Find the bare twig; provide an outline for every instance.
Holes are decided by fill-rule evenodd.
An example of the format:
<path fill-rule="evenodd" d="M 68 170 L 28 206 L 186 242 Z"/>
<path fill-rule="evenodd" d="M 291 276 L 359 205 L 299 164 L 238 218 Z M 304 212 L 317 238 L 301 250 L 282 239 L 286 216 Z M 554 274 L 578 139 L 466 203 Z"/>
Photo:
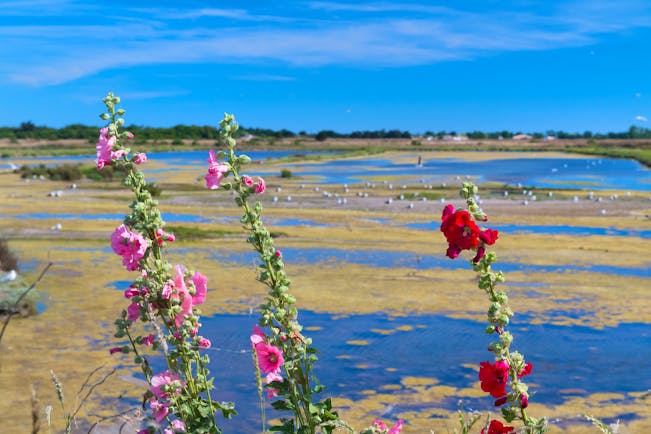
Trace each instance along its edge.
<path fill-rule="evenodd" d="M 49 262 L 39 276 L 29 288 L 23 292 L 17 300 L 14 305 L 14 309 L 11 309 L 7 317 L 4 322 L 2 329 L 0 332 L 0 343 L 5 331 L 12 317 L 15 313 L 15 309 L 26 295 L 32 290 L 33 290 L 53 264 L 53 262 Z"/>
<path fill-rule="evenodd" d="M 98 426 L 103 422 L 112 419 L 122 417 L 130 413 L 134 413 L 134 417 L 138 417 L 140 413 L 138 409 L 131 408 L 121 412 L 107 416 L 100 416 L 96 414 L 89 414 L 89 416 L 93 416 L 98 417 L 98 420 L 93 423 L 90 427 L 86 434 L 92 433 L 93 429 Z M 125 422 L 120 426 L 120 433 L 125 426 L 127 424 L 132 421 L 128 418 L 125 418 Z"/>
<path fill-rule="evenodd" d="M 107 373 L 97 382 L 89 386 L 88 385 L 90 379 L 94 373 L 98 371 L 102 367 L 97 368 L 91 372 L 82 386 L 79 393 L 87 386 L 88 390 L 86 394 L 81 400 L 81 401 L 72 415 L 70 419 L 74 420 L 79 411 L 95 389 L 96 388 L 106 382 L 110 376 L 116 372 L 117 368 L 113 368 Z"/>
<path fill-rule="evenodd" d="M 41 420 L 40 418 L 40 414 L 39 401 L 36 387 L 32 383 L 31 392 L 31 399 L 32 421 L 32 434 L 38 434 L 40 427 Z"/>

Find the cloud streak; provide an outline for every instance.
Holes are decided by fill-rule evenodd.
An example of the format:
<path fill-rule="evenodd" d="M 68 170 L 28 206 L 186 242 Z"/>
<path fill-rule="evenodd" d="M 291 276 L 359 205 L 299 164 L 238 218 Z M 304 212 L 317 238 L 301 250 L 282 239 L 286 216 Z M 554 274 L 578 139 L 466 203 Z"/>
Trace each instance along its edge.
<path fill-rule="evenodd" d="M 650 26 L 647 7 L 639 2 L 632 17 L 620 8 L 601 10 L 593 3 L 576 2 L 564 8 L 552 10 L 544 17 L 520 10 L 480 13 L 442 7 L 391 3 L 362 3 L 350 5 L 330 2 L 312 2 L 307 5 L 317 13 L 308 17 L 285 10 L 286 16 L 275 16 L 242 9 L 190 8 L 179 10 L 124 10 L 119 24 L 107 23 L 98 16 L 82 24 L 45 23 L 0 27 L 0 35 L 11 44 L 0 46 L 0 57 L 20 59 L 0 65 L 0 75 L 11 82 L 34 86 L 54 85 L 69 82 L 107 70 L 146 65 L 197 63 L 214 64 L 229 62 L 264 65 L 280 63 L 296 67 L 339 65 L 357 68 L 400 67 L 479 57 L 509 51 L 527 51 L 586 46 L 597 41 L 602 33 L 623 31 L 632 27 Z M 332 19 L 327 12 L 344 12 L 344 18 Z M 384 13 L 401 10 L 399 15 Z M 142 16 L 154 17 L 146 20 Z"/>

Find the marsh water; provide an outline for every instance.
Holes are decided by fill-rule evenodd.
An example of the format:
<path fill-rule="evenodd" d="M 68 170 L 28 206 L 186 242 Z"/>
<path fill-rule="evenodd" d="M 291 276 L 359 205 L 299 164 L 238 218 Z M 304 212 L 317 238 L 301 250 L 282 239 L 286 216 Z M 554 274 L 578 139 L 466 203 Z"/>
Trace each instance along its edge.
<path fill-rule="evenodd" d="M 330 394 L 356 402 L 374 398 L 385 406 L 371 410 L 375 416 L 394 419 L 435 406 L 454 413 L 460 399 L 466 408 L 492 410 L 492 401 L 477 392 L 477 362 L 491 359 L 483 322 L 455 317 L 455 311 L 438 308 L 435 314 L 416 313 L 388 304 L 372 313 L 337 312 L 325 303 L 319 311 L 302 309 L 300 319 L 321 354 L 316 373 Z M 591 275 L 614 283 L 601 291 L 651 291 L 649 262 L 642 258 L 633 262 L 598 260 L 592 263 L 567 256 L 548 262 L 515 255 L 499 261 L 499 269 L 520 277 L 504 286 L 517 297 L 541 302 L 540 313 L 534 309 L 518 311 L 511 325 L 516 348 L 535 364 L 530 378 L 535 402 L 551 407 L 602 392 L 625 396 L 651 389 L 651 377 L 639 374 L 651 356 L 651 331 L 646 317 L 616 321 L 617 326 L 584 326 L 580 320 L 595 315 L 592 296 L 572 296 L 572 285 L 580 286 Z M 651 190 L 651 170 L 629 160 L 572 157 L 564 158 L 496 158 L 477 161 L 447 158 L 425 161 L 422 168 L 406 162 L 417 153 L 396 160 L 379 157 L 257 164 L 256 169 L 277 175 L 279 168 L 288 168 L 310 187 L 333 184 L 374 183 L 381 187 L 386 177 L 397 185 L 456 182 L 456 178 L 498 182 L 525 188 L 582 189 L 581 201 L 593 190 L 631 191 L 641 197 Z M 340 245 L 319 243 L 324 232 L 319 232 L 305 245 L 279 243 L 285 262 L 308 274 L 322 267 L 337 271 L 357 266 L 386 277 L 399 268 L 402 274 L 394 280 L 381 280 L 379 291 L 409 292 L 409 285 L 433 273 L 431 298 L 437 297 L 436 273 L 465 269 L 469 276 L 462 284 L 473 286 L 467 261 L 446 259 L 442 249 L 419 250 L 390 244 L 355 244 L 353 236 Z M 202 318 L 202 334 L 213 342 L 210 354 L 218 399 L 237 401 L 240 417 L 220 424 L 229 432 L 254 432 L 260 425 L 248 335 L 257 319 L 247 308 L 213 315 Z M 593 240 L 585 249 L 607 253 L 610 245 L 641 245 L 651 239 L 649 224 L 615 226 L 620 222 L 610 219 L 607 224 L 542 224 L 535 221 L 491 225 L 505 234 L 529 235 L 540 243 L 562 234 L 570 245 L 577 240 Z M 0 206 L 0 217 L 7 222 L 62 220 L 66 226 L 85 222 L 98 226 L 98 220 L 106 220 L 106 231 L 124 217 L 106 206 L 102 211 L 79 208 L 54 211 L 45 207 L 26 210 Z M 64 241 L 48 248 L 48 255 L 68 259 L 73 275 L 81 278 L 89 267 L 100 269 L 119 265 L 108 243 Z M 174 244 L 169 253 L 175 258 L 192 258 L 230 270 L 253 269 L 258 260 L 254 252 L 215 241 L 209 248 Z M 427 220 L 423 213 L 414 221 L 379 212 L 377 216 L 354 217 L 355 221 L 367 225 L 382 238 L 382 231 L 407 231 L 415 239 L 439 235 L 439 219 Z M 299 212 L 272 216 L 267 221 L 272 227 L 345 231 L 347 225 L 335 219 Z M 212 215 L 198 207 L 178 213 L 163 209 L 163 219 L 169 223 L 205 225 L 220 224 L 240 226 L 234 215 Z M 206 151 L 149 154 L 150 159 L 174 167 L 196 166 L 200 174 L 206 161 Z M 295 155 L 292 151 L 254 152 L 247 153 L 256 161 Z M 105 285 L 118 297 L 131 282 L 120 278 Z M 47 164 L 63 161 L 92 161 L 92 156 L 76 157 L 38 158 Z M 95 342 L 106 347 L 114 346 L 110 323 L 106 323 L 106 336 Z M 21 269 L 34 273 L 42 264 L 35 260 L 24 260 Z M 553 275 L 565 279 L 559 292 L 548 291 L 554 284 Z M 617 414 L 624 421 L 638 418 L 638 412 Z M 397 398 L 412 393 L 425 396 L 411 401 Z M 156 169 L 149 174 L 162 177 L 167 169 Z M 219 281 L 212 293 L 219 297 Z M 40 309 L 52 309 L 46 300 Z M 152 361 L 162 369 L 161 360 Z M 553 299 L 553 305 L 542 305 Z"/>
<path fill-rule="evenodd" d="M 367 182 L 371 174 L 375 177 L 399 177 L 405 182 L 440 183 L 454 177 L 470 177 L 480 182 L 497 182 L 515 186 L 546 188 L 582 188 L 599 190 L 651 191 L 651 171 L 635 160 L 588 157 L 548 158 L 497 158 L 480 161 L 471 161 L 453 158 L 440 158 L 417 165 L 418 154 L 412 154 L 413 163 L 401 163 L 391 159 L 375 157 L 344 159 L 327 159 L 323 161 L 310 161 L 308 165 L 300 162 L 290 162 L 283 165 L 297 175 L 310 178 L 305 183 L 343 184 Z M 149 159 L 168 164 L 166 171 L 181 167 L 206 165 L 207 151 L 179 151 L 175 152 L 154 152 L 149 154 Z M 246 151 L 254 162 L 300 155 L 329 154 L 322 151 L 279 151 Z M 75 161 L 92 164 L 94 156 L 37 158 L 39 162 Z M 0 168 L 9 168 L 9 162 L 0 163 Z M 31 159 L 20 159 L 27 162 Z"/>

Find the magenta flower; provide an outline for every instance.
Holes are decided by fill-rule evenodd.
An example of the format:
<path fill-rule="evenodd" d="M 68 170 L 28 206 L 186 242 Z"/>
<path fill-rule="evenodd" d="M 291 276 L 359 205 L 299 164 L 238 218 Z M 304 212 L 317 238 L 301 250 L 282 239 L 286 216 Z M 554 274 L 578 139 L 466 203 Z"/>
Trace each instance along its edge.
<path fill-rule="evenodd" d="M 207 188 L 211 189 L 215 189 L 219 188 L 221 181 L 228 172 L 230 168 L 227 164 L 223 164 L 218 161 L 215 156 L 214 151 L 210 150 L 209 153 L 209 157 L 208 161 L 209 165 L 208 172 L 205 177 L 206 183 Z"/>
<path fill-rule="evenodd" d="M 128 306 L 127 311 L 127 313 L 129 321 L 134 322 L 140 317 L 140 311 L 141 305 L 138 303 L 133 302 Z"/>
<path fill-rule="evenodd" d="M 403 422 L 402 420 L 398 420 L 396 424 L 390 429 L 389 430 L 387 434 L 398 434 L 401 432 L 403 424 Z"/>
<path fill-rule="evenodd" d="M 264 180 L 260 177 L 258 177 L 258 181 L 255 185 L 254 190 L 256 194 L 260 194 L 264 193 L 266 189 L 266 185 Z"/>
<path fill-rule="evenodd" d="M 142 338 L 141 340 L 141 344 L 148 346 L 150 346 L 154 343 L 155 339 L 155 335 L 151 334 L 147 336 Z"/>
<path fill-rule="evenodd" d="M 149 402 L 154 418 L 157 423 L 161 423 L 165 419 L 169 413 L 169 403 L 162 402 L 155 398 L 151 398 Z"/>
<path fill-rule="evenodd" d="M 124 297 L 128 299 L 129 299 L 140 294 L 140 291 L 135 287 L 132 286 L 130 287 L 124 291 Z"/>
<path fill-rule="evenodd" d="M 111 355 L 115 353 L 121 353 L 122 351 L 122 347 L 114 347 L 109 350 L 109 352 Z"/>
<path fill-rule="evenodd" d="M 195 287 L 195 295 L 191 297 L 194 305 L 202 304 L 205 301 L 207 292 L 207 277 L 198 272 L 194 272 L 196 273 L 191 277 Z"/>
<path fill-rule="evenodd" d="M 111 246 L 115 253 L 123 257 L 123 263 L 129 272 L 137 270 L 139 265 L 138 263 L 144 256 L 149 245 L 149 241 L 141 235 L 131 231 L 122 223 L 114 232 L 111 236 Z"/>
<path fill-rule="evenodd" d="M 171 373 L 167 370 L 159 374 L 152 376 L 150 384 L 150 390 L 158 399 L 167 398 L 170 396 L 170 389 L 174 389 L 171 393 L 175 395 L 179 393 L 184 385 L 184 382 L 180 381 L 177 373 Z M 163 390 L 164 388 L 168 390 Z"/>
<path fill-rule="evenodd" d="M 259 368 L 264 373 L 278 373 L 284 362 L 282 351 L 278 348 L 272 345 L 262 342 L 260 342 L 254 346 L 257 355 Z"/>
<path fill-rule="evenodd" d="M 211 342 L 209 339 L 202 337 L 200 337 L 199 340 L 199 346 L 202 348 L 206 349 L 211 347 Z"/>

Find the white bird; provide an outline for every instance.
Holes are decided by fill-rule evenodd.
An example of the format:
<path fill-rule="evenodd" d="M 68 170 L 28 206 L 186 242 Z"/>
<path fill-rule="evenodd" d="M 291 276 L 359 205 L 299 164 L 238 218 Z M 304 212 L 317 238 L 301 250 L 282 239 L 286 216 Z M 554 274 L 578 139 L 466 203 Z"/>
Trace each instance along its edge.
<path fill-rule="evenodd" d="M 1 277 L 0 276 L 0 281 L 12 281 L 16 279 L 17 277 L 17 272 L 14 270 L 10 270 L 8 273 Z"/>

